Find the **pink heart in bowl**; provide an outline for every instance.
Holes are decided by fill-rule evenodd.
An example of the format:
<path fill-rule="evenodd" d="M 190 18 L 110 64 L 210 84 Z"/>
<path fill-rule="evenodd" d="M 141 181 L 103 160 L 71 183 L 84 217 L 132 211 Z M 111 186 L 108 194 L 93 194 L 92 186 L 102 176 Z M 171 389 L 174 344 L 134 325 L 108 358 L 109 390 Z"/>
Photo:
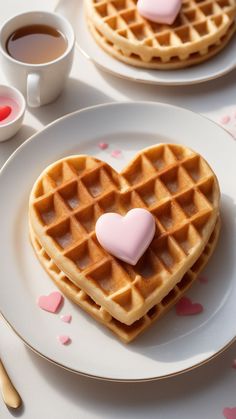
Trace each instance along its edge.
<path fill-rule="evenodd" d="M 10 106 L 0 106 L 0 122 L 4 120 L 11 114 L 12 110 Z"/>
<path fill-rule="evenodd" d="M 124 217 L 115 213 L 107 213 L 102 215 L 97 221 L 95 229 L 97 238 L 102 247 L 115 257 L 132 265 L 135 265 L 148 247 L 154 237 L 155 231 L 155 222 L 154 218 L 150 212 L 142 208 L 134 208 L 127 213 Z"/>
<path fill-rule="evenodd" d="M 138 0 L 137 7 L 139 14 L 144 17 L 154 22 L 171 25 L 175 20 L 181 8 L 182 2 L 181 0 Z"/>
<path fill-rule="evenodd" d="M 56 291 L 51 293 L 47 296 L 40 296 L 38 300 L 38 306 L 42 309 L 49 312 L 54 313 L 57 311 L 63 299 L 62 295 L 61 293 Z"/>

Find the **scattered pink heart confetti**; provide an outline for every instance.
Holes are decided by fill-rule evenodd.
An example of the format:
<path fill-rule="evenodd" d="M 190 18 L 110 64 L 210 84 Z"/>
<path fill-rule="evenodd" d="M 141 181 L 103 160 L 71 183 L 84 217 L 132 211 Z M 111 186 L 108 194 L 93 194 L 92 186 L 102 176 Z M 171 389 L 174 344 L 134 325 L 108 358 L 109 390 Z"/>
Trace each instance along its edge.
<path fill-rule="evenodd" d="M 167 24 L 170 25 L 174 22 L 181 8 L 182 3 L 181 0 L 138 0 L 137 4 L 137 8 L 140 15 L 154 22 Z"/>
<path fill-rule="evenodd" d="M 186 316 L 199 314 L 203 311 L 203 307 L 201 304 L 197 303 L 193 303 L 190 298 L 186 297 L 182 297 L 176 305 L 176 307 L 175 305 L 177 315 L 182 316 Z"/>
<path fill-rule="evenodd" d="M 42 296 L 39 297 L 37 302 L 39 307 L 44 310 L 52 313 L 56 313 L 63 300 L 63 297 L 61 293 L 56 291 L 51 293 L 47 296 L 42 295 Z"/>
<path fill-rule="evenodd" d="M 58 341 L 63 345 L 67 345 L 71 343 L 71 338 L 69 336 L 65 335 L 61 335 L 59 336 L 58 337 Z"/>
<path fill-rule="evenodd" d="M 225 418 L 226 419 L 236 419 L 236 407 L 230 408 L 226 407 L 225 409 L 224 407 L 223 414 Z"/>
<path fill-rule="evenodd" d="M 231 118 L 229 115 L 225 115 L 220 119 L 220 123 L 224 125 L 228 124 L 230 122 Z"/>
<path fill-rule="evenodd" d="M 200 283 L 204 284 L 208 283 L 208 278 L 205 276 L 200 276 L 198 279 Z"/>
<path fill-rule="evenodd" d="M 66 323 L 70 323 L 72 318 L 72 315 L 68 314 L 69 315 L 63 315 L 61 316 L 61 320 Z"/>
<path fill-rule="evenodd" d="M 230 135 L 232 135 L 235 140 L 236 140 L 236 127 L 235 123 L 236 115 L 236 110 L 234 109 L 230 109 L 232 110 L 229 110 L 228 114 L 223 114 L 221 118 L 218 119 L 218 123 L 222 125 L 228 131 Z"/>
<path fill-rule="evenodd" d="M 100 142 L 98 145 L 100 149 L 104 150 L 108 148 L 109 147 L 108 143 L 104 142 Z"/>
<path fill-rule="evenodd" d="M 232 364 L 232 368 L 236 369 L 236 359 L 234 359 Z"/>
<path fill-rule="evenodd" d="M 111 152 L 111 156 L 115 158 L 119 158 L 121 155 L 121 150 L 114 150 Z"/>

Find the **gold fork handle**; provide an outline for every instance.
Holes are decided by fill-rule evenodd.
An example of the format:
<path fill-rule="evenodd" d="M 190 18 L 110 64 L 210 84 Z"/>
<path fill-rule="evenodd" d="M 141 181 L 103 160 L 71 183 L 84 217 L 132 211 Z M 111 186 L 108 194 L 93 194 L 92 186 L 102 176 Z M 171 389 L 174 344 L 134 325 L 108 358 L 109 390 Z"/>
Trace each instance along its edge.
<path fill-rule="evenodd" d="M 3 399 L 6 405 L 11 408 L 19 408 L 22 402 L 20 397 L 18 393 L 12 383 L 0 359 L 0 387 Z"/>

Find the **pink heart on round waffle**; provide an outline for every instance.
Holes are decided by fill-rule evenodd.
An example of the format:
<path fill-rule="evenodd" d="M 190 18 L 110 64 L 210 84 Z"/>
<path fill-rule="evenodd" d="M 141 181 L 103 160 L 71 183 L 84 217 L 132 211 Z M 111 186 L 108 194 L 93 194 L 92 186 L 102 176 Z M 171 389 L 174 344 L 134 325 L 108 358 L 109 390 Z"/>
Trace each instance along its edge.
<path fill-rule="evenodd" d="M 115 213 L 105 213 L 97 221 L 95 229 L 98 241 L 104 249 L 119 259 L 133 265 L 135 265 L 148 247 L 154 237 L 155 231 L 155 222 L 154 218 L 150 212 L 142 208 L 134 208 L 127 213 L 124 217 Z"/>
<path fill-rule="evenodd" d="M 144 17 L 154 22 L 171 25 L 175 20 L 181 8 L 182 2 L 181 0 L 138 0 L 137 7 L 139 14 Z"/>
<path fill-rule="evenodd" d="M 38 306 L 42 309 L 49 312 L 54 313 L 57 311 L 62 302 L 63 298 L 61 293 L 56 291 L 51 293 L 47 296 L 40 296 L 38 300 Z"/>
<path fill-rule="evenodd" d="M 194 315 L 199 314 L 203 311 L 203 307 L 201 304 L 197 303 L 193 303 L 190 298 L 186 297 L 182 297 L 175 306 L 177 315 L 182 316 Z"/>

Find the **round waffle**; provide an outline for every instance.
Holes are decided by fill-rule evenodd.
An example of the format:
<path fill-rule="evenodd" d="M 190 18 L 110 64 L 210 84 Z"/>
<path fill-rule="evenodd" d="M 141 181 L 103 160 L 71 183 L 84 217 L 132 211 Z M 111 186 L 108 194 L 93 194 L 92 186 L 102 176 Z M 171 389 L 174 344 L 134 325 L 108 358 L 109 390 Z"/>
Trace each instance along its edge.
<path fill-rule="evenodd" d="M 229 41 L 235 31 L 236 0 L 183 0 L 181 11 L 174 24 L 170 26 L 151 22 L 140 16 L 137 10 L 136 0 L 85 0 L 85 7 L 89 28 L 96 41 L 108 53 L 122 61 L 135 66 L 156 69 L 174 69 L 187 67 L 204 61 L 217 54 Z"/>
<path fill-rule="evenodd" d="M 195 65 L 199 64 L 213 57 L 219 53 L 228 43 L 234 34 L 236 30 L 236 25 L 232 24 L 228 31 L 219 42 L 219 43 L 210 47 L 206 56 L 199 53 L 194 54 L 189 57 L 188 60 L 182 61 L 178 59 L 178 57 L 171 59 L 171 62 L 164 63 L 159 60 L 159 64 L 156 59 L 146 63 L 146 62 L 140 60 L 140 57 L 134 55 L 128 56 L 124 55 L 122 51 L 116 47 L 109 41 L 94 27 L 92 23 L 88 21 L 88 24 L 90 31 L 93 35 L 98 45 L 99 45 L 109 54 L 115 58 L 127 64 L 131 65 L 135 67 L 141 67 L 151 69 L 167 70 L 171 70 L 185 68 Z"/>
<path fill-rule="evenodd" d="M 89 156 L 72 156 L 61 160 L 48 167 L 35 183 L 31 193 L 29 210 L 30 224 L 36 237 L 53 261 L 68 277 L 73 283 L 84 291 L 98 304 L 107 310 L 114 318 L 127 325 L 133 324 L 164 298 L 175 286 L 196 261 L 204 249 L 214 228 L 219 212 L 219 202 L 220 194 L 217 179 L 210 167 L 201 156 L 186 147 L 177 145 L 158 144 L 140 152 L 120 174 L 105 163 Z M 156 219 L 156 231 L 153 241 L 143 256 L 134 267 L 117 259 L 105 251 L 98 243 L 95 232 L 95 225 L 99 216 L 106 212 L 116 212 L 122 214 L 135 207 L 147 208 Z"/>

